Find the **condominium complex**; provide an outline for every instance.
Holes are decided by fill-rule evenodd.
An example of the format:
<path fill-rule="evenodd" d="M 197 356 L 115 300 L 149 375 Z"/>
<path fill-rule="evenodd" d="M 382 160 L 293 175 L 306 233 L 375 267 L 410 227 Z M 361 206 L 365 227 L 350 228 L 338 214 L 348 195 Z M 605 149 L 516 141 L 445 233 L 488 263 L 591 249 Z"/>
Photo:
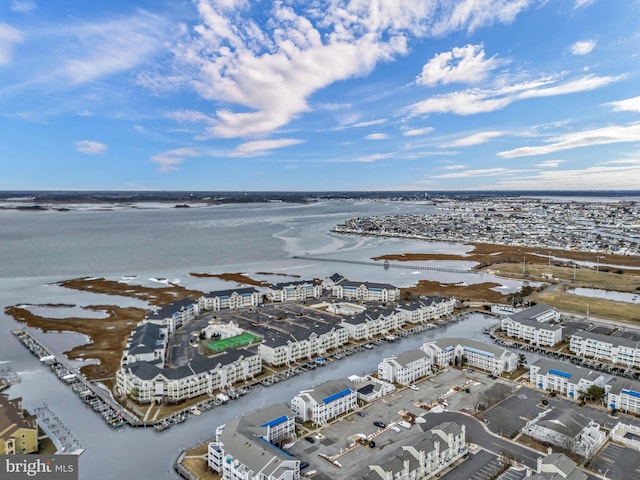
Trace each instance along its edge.
<path fill-rule="evenodd" d="M 640 367 L 640 342 L 622 337 L 595 333 L 581 330 L 571 336 L 570 343 L 570 351 L 578 356 L 588 357 L 597 360 L 603 360 L 615 364 L 621 364 L 628 367 Z"/>
<path fill-rule="evenodd" d="M 549 323 L 549 318 L 555 320 L 557 311 L 553 308 L 545 305 L 537 305 L 528 309 L 513 314 L 505 318 L 501 322 L 501 329 L 509 336 L 524 340 L 532 345 L 545 346 L 554 346 L 562 340 L 562 327 Z M 545 320 L 539 320 L 541 318 Z"/>
<path fill-rule="evenodd" d="M 448 316 L 454 311 L 456 301 L 453 297 L 446 299 L 439 296 L 422 296 L 412 302 L 398 305 L 396 309 L 406 323 L 418 324 Z"/>
<path fill-rule="evenodd" d="M 302 422 L 310 421 L 317 425 L 322 425 L 326 423 L 330 420 L 357 407 L 357 387 L 353 382 L 343 379 L 338 379 L 325 382 L 310 389 L 299 392 L 291 401 L 291 409 Z"/>
<path fill-rule="evenodd" d="M 493 345 L 462 338 L 443 338 L 426 343 L 422 346 L 422 350 L 430 357 L 432 364 L 443 367 L 453 364 L 461 365 L 465 362 L 470 366 L 490 372 L 497 375 L 507 372 L 513 372 L 517 367 L 517 355 L 505 349 Z"/>
<path fill-rule="evenodd" d="M 548 359 L 541 359 L 530 366 L 530 382 L 538 388 L 547 391 L 551 391 L 559 393 L 571 399 L 577 399 L 593 385 L 604 387 L 604 378 L 600 373 L 575 366 L 569 363 L 550 360 Z"/>
<path fill-rule="evenodd" d="M 198 301 L 200 310 L 215 311 L 226 309 L 235 309 L 247 307 L 256 306 L 262 303 L 262 294 L 256 289 L 251 287 L 214 291 L 204 294 Z"/>
<path fill-rule="evenodd" d="M 393 310 L 385 309 L 377 309 L 375 310 L 367 310 L 361 313 L 344 318 L 341 322 L 341 326 L 348 332 L 350 338 L 357 340 L 362 340 L 369 339 L 386 335 L 403 327 L 404 323 L 402 316 Z"/>
<path fill-rule="evenodd" d="M 431 357 L 421 350 L 410 350 L 385 359 L 378 364 L 378 377 L 382 380 L 393 383 L 398 383 L 406 386 L 423 377 L 431 373 Z"/>
<path fill-rule="evenodd" d="M 179 328 L 186 323 L 196 318 L 199 314 L 199 302 L 188 298 L 185 298 L 163 306 L 146 316 L 146 321 L 166 326 L 169 332 L 172 332 Z"/>
<path fill-rule="evenodd" d="M 274 302 L 301 301 L 312 298 L 318 298 L 322 296 L 322 283 L 315 281 L 308 281 L 300 281 L 275 284 L 267 289 L 266 295 L 268 299 Z"/>
<path fill-rule="evenodd" d="M 618 409 L 627 413 L 640 413 L 640 382 L 628 379 L 618 378 L 614 378 L 605 386 L 606 396 L 606 404 L 612 409 Z"/>
<path fill-rule="evenodd" d="M 295 419 L 292 411 L 284 404 L 275 404 L 253 412 L 240 416 L 216 429 L 215 441 L 208 443 L 207 465 L 219 474 L 222 480 L 296 480 L 300 478 L 300 461 L 280 448 L 279 445 L 295 437 Z"/>
<path fill-rule="evenodd" d="M 390 284 L 366 282 L 354 282 L 347 280 L 343 280 L 332 288 L 332 296 L 346 300 L 391 302 L 398 301 L 400 296 L 400 289 Z"/>

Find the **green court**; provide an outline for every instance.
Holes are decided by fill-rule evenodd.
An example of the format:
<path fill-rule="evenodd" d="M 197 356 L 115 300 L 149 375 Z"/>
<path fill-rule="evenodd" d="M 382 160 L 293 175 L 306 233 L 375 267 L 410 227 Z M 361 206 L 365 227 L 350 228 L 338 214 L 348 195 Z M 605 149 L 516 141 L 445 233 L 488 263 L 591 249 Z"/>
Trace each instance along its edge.
<path fill-rule="evenodd" d="M 219 353 L 228 349 L 238 348 L 262 341 L 261 337 L 246 332 L 233 337 L 212 341 L 206 344 L 208 349 L 215 353 Z"/>

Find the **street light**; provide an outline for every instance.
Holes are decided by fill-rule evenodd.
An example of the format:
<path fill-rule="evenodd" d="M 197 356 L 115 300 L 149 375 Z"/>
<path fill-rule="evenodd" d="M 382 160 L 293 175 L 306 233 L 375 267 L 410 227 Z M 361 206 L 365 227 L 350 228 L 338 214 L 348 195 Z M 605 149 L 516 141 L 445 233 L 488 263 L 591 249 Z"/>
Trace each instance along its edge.
<path fill-rule="evenodd" d="M 601 258 L 605 258 L 605 256 L 597 256 L 597 260 L 596 271 L 597 274 L 599 271 L 599 261 Z"/>

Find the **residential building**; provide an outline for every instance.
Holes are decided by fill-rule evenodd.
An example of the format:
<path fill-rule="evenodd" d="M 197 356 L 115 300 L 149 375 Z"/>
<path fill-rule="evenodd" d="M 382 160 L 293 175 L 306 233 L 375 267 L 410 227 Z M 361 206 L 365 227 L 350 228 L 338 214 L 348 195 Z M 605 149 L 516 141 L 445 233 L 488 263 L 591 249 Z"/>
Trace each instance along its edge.
<path fill-rule="evenodd" d="M 605 335 L 581 330 L 572 335 L 570 341 L 570 351 L 576 355 L 603 361 L 615 364 L 620 364 L 629 367 L 640 367 L 640 342 L 622 337 L 610 335 Z"/>
<path fill-rule="evenodd" d="M 10 400 L 8 396 L 4 394 L 0 394 L 0 455 L 9 455 L 33 453 L 38 451 L 38 426 L 36 416 L 30 415 L 23 410 L 21 397 Z"/>
<path fill-rule="evenodd" d="M 279 445 L 295 437 L 295 419 L 292 411 L 284 404 L 275 404 L 238 417 L 216 429 L 215 441 L 209 443 L 207 463 L 209 467 L 220 475 L 222 480 L 298 480 L 300 476 L 300 461 L 280 448 Z"/>
<path fill-rule="evenodd" d="M 173 332 L 186 323 L 196 318 L 199 314 L 199 302 L 189 298 L 185 298 L 163 306 L 148 315 L 145 319 L 149 322 L 164 325 L 168 328 L 169 333 Z"/>
<path fill-rule="evenodd" d="M 606 404 L 612 409 L 617 409 L 629 413 L 640 413 L 640 382 L 628 379 L 620 378 L 614 378 L 605 386 L 606 396 Z"/>
<path fill-rule="evenodd" d="M 377 337 L 384 336 L 403 327 L 404 323 L 403 317 L 396 311 L 387 309 L 378 309 L 374 310 L 368 310 L 358 314 L 344 318 L 341 322 L 341 326 L 347 330 L 349 337 L 355 340 L 360 340 L 371 339 Z"/>
<path fill-rule="evenodd" d="M 262 294 L 256 288 L 250 287 L 225 290 L 215 291 L 204 294 L 199 300 L 199 310 L 216 311 L 224 309 L 237 309 L 247 307 L 257 306 L 262 303 Z"/>
<path fill-rule="evenodd" d="M 607 435 L 601 431 L 597 423 L 574 410 L 550 408 L 540 414 L 534 419 L 528 422 L 521 432 L 542 443 L 557 446 L 582 456 L 588 458 L 606 441 Z"/>
<path fill-rule="evenodd" d="M 393 450 L 380 461 L 380 457 L 373 459 L 366 472 L 356 478 L 363 480 L 413 480 L 425 478 L 432 478 L 461 458 L 467 453 L 466 442 L 466 433 L 465 426 L 450 422 L 438 425 L 430 430 L 425 429 L 425 433 L 416 439 L 415 443 L 401 446 Z"/>
<path fill-rule="evenodd" d="M 166 325 L 161 325 L 144 320 L 131 332 L 122 354 L 122 365 L 139 361 L 152 362 L 164 362 L 168 340 L 167 329 Z"/>
<path fill-rule="evenodd" d="M 513 372 L 517 367 L 517 355 L 510 351 L 493 345 L 462 338 L 442 338 L 424 344 L 421 349 L 430 357 L 432 364 L 442 367 L 454 364 L 462 365 L 465 361 L 470 366 L 490 372 L 497 375 L 507 372 Z"/>
<path fill-rule="evenodd" d="M 586 473 L 579 469 L 576 463 L 564 454 L 560 453 L 553 453 L 543 457 L 538 457 L 536 472 L 531 476 L 527 478 L 530 480 L 586 480 L 589 478 Z"/>
<path fill-rule="evenodd" d="M 582 368 L 569 363 L 556 361 L 547 359 L 541 359 L 530 366 L 530 370 L 529 374 L 531 383 L 541 390 L 557 392 L 571 399 L 578 399 L 582 396 L 582 392 L 586 392 L 591 386 L 595 385 L 604 388 L 604 377 L 600 373 Z"/>
<path fill-rule="evenodd" d="M 332 419 L 357 407 L 357 387 L 351 381 L 344 379 L 338 379 L 325 382 L 308 390 L 303 390 L 294 397 L 291 402 L 291 409 L 302 422 L 310 421 L 317 425 L 323 425 Z"/>
<path fill-rule="evenodd" d="M 447 299 L 437 296 L 422 296 L 412 302 L 398 305 L 396 311 L 403 316 L 405 322 L 414 324 L 423 323 L 445 317 L 453 313 L 456 304 L 456 300 L 453 296 Z"/>
<path fill-rule="evenodd" d="M 543 346 L 554 346 L 562 340 L 562 328 L 561 326 L 550 323 L 549 317 L 555 319 L 554 312 L 558 313 L 554 308 L 540 304 L 522 311 L 517 312 L 503 319 L 501 323 L 501 328 L 508 336 L 524 340 L 532 345 Z M 546 320 L 537 320 L 541 318 Z"/>
<path fill-rule="evenodd" d="M 561 316 L 558 310 L 554 307 L 544 304 L 537 304 L 533 306 L 523 310 L 518 311 L 509 316 L 518 319 L 529 319 L 544 323 L 551 322 L 557 322 L 560 320 Z"/>
<path fill-rule="evenodd" d="M 406 386 L 431 373 L 431 357 L 421 350 L 412 350 L 400 353 L 392 357 L 385 358 L 378 366 L 378 377 L 382 380 L 393 383 L 398 383 Z"/>
<path fill-rule="evenodd" d="M 308 281 L 304 280 L 300 281 L 275 284 L 267 289 L 266 295 L 268 299 L 274 302 L 301 301 L 312 298 L 320 298 L 322 295 L 322 285 L 320 282 L 313 280 Z"/>
<path fill-rule="evenodd" d="M 399 301 L 400 296 L 400 289 L 390 284 L 366 282 L 355 282 L 343 280 L 332 288 L 332 295 L 338 298 L 347 300 L 391 302 Z"/>
<path fill-rule="evenodd" d="M 337 273 L 335 273 L 329 277 L 325 278 L 322 283 L 323 290 L 327 290 L 332 291 L 333 288 L 344 280 L 345 280 L 345 277 Z"/>

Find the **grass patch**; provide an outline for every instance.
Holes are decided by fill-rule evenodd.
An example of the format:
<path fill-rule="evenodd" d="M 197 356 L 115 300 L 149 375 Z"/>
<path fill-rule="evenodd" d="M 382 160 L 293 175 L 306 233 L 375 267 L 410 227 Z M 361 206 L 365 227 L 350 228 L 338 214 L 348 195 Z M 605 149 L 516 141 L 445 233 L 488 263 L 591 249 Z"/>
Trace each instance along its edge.
<path fill-rule="evenodd" d="M 535 301 L 551 305 L 562 311 L 570 312 L 579 315 L 586 315 L 588 306 L 588 312 L 590 316 L 614 320 L 631 323 L 640 323 L 640 305 L 623 302 L 614 301 L 590 297 L 585 297 L 564 293 L 553 292 L 538 294 L 533 297 Z"/>
<path fill-rule="evenodd" d="M 214 353 L 219 353 L 229 349 L 234 349 L 243 347 L 251 344 L 260 342 L 262 339 L 255 335 L 246 332 L 236 336 L 208 342 L 205 345 L 208 350 Z"/>

